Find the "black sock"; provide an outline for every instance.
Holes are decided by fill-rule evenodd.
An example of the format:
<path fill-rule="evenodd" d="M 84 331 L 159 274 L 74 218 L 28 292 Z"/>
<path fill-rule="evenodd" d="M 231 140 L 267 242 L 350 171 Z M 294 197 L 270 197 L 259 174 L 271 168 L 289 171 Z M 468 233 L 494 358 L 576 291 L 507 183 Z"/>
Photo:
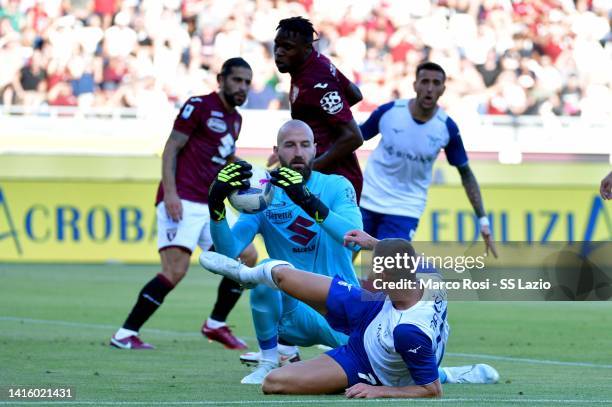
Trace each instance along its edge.
<path fill-rule="evenodd" d="M 218 289 L 217 299 L 210 317 L 215 320 L 221 322 L 225 322 L 229 314 L 241 296 L 243 289 L 240 284 L 226 277 L 221 280 Z"/>
<path fill-rule="evenodd" d="M 158 274 L 143 287 L 139 294 L 137 301 L 125 322 L 122 328 L 139 332 L 141 327 L 157 309 L 161 304 L 166 296 L 174 287 L 169 280 L 160 274 Z"/>
<path fill-rule="evenodd" d="M 278 339 L 278 344 L 280 344 L 286 346 L 295 346 L 294 344 L 289 342 L 285 340 L 280 337 Z"/>

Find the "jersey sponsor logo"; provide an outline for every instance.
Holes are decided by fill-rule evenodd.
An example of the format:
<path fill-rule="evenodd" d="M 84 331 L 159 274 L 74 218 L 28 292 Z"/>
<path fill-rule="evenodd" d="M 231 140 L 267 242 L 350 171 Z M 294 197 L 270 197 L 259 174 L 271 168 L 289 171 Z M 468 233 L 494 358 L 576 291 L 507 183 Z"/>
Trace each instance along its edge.
<path fill-rule="evenodd" d="M 166 229 L 166 236 L 168 240 L 168 241 L 172 241 L 176 236 L 177 232 L 177 228 Z"/>
<path fill-rule="evenodd" d="M 212 109 L 211 114 L 212 117 L 223 118 L 224 116 L 223 112 L 213 110 Z"/>
<path fill-rule="evenodd" d="M 226 131 L 227 131 L 227 124 L 222 120 L 218 118 L 212 117 L 208 119 L 206 123 L 208 128 L 215 132 L 222 133 Z"/>
<path fill-rule="evenodd" d="M 358 373 L 358 377 L 363 380 L 371 384 L 371 385 L 375 385 L 377 384 L 376 380 L 371 373 L 366 374 L 359 372 Z"/>
<path fill-rule="evenodd" d="M 312 245 L 304 247 L 298 248 L 294 248 L 292 249 L 293 253 L 306 253 L 311 252 L 315 250 L 316 246 L 317 245 L 313 244 Z"/>
<path fill-rule="evenodd" d="M 307 228 L 315 224 L 314 222 L 301 216 L 298 216 L 293 223 L 289 225 L 287 229 L 297 234 L 290 237 L 290 240 L 303 246 L 307 246 L 312 239 L 316 236 L 316 232 L 310 230 Z"/>
<path fill-rule="evenodd" d="M 266 211 L 265 214 L 266 218 L 271 222 L 275 224 L 280 224 L 285 223 L 291 220 L 293 217 L 292 211 L 284 211 L 278 212 L 270 211 Z"/>
<path fill-rule="evenodd" d="M 291 103 L 294 104 L 297 99 L 299 93 L 299 89 L 298 87 L 294 85 L 292 88 L 290 98 Z"/>
<path fill-rule="evenodd" d="M 189 119 L 189 118 L 194 110 L 194 106 L 190 104 L 186 104 L 184 107 L 182 112 L 181 113 L 181 117 L 184 119 Z"/>
<path fill-rule="evenodd" d="M 313 88 L 314 88 L 317 89 L 315 88 L 325 89 L 329 86 L 328 85 L 327 83 L 323 83 L 319 82 L 320 83 L 315 84 Z"/>
<path fill-rule="evenodd" d="M 325 94 L 320 100 L 320 104 L 322 108 L 326 113 L 331 114 L 336 114 L 342 110 L 343 106 L 342 99 L 338 91 L 330 91 Z"/>
<path fill-rule="evenodd" d="M 392 128 L 392 131 L 396 134 L 403 133 L 404 131 L 404 129 L 400 128 Z"/>

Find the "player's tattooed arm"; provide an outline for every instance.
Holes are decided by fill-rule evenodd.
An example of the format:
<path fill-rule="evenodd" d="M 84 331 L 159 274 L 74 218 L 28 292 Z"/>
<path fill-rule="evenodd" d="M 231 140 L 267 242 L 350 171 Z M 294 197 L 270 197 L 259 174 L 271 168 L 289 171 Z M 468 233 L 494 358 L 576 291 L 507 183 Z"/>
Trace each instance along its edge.
<path fill-rule="evenodd" d="M 351 120 L 350 122 L 342 124 L 337 127 L 337 132 L 338 136 L 335 141 L 326 152 L 314 160 L 313 165 L 313 169 L 319 171 L 324 170 L 336 164 L 340 159 L 349 155 L 360 147 L 363 143 L 363 138 L 359 127 L 355 121 Z"/>
<path fill-rule="evenodd" d="M 475 176 L 468 164 L 462 165 L 464 166 L 457 167 L 461 177 L 463 186 L 466 192 L 466 194 L 480 222 L 480 231 L 486 246 L 487 255 L 490 249 L 494 257 L 497 257 L 497 253 L 491 232 L 488 219 L 487 219 L 479 186 Z"/>
<path fill-rule="evenodd" d="M 172 130 L 164 148 L 162 155 L 162 183 L 164 190 L 164 201 L 168 215 L 172 220 L 179 222 L 182 218 L 182 206 L 176 190 L 176 181 L 175 177 L 176 173 L 178 154 L 188 141 L 189 136 L 176 130 Z"/>
<path fill-rule="evenodd" d="M 475 176 L 468 164 L 465 165 L 457 168 L 460 174 L 463 186 L 465 190 L 469 200 L 478 218 L 485 216 L 484 206 L 483 205 L 482 198 L 479 186 Z"/>

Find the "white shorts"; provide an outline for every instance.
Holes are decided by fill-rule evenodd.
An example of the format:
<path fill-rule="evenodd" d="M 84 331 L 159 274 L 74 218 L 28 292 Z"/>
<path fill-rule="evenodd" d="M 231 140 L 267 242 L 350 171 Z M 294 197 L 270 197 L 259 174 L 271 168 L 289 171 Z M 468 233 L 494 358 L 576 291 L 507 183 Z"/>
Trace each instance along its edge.
<path fill-rule="evenodd" d="M 156 209 L 157 219 L 158 249 L 173 246 L 177 246 L 185 248 L 192 252 L 194 251 L 197 245 L 203 250 L 209 250 L 213 243 L 210 232 L 210 218 L 208 204 L 194 202 L 181 199 L 183 214 L 182 220 L 178 222 L 173 221 L 168 215 L 163 201 L 158 204 Z M 236 222 L 237 218 L 235 214 L 228 208 L 226 207 L 227 219 L 230 226 Z"/>

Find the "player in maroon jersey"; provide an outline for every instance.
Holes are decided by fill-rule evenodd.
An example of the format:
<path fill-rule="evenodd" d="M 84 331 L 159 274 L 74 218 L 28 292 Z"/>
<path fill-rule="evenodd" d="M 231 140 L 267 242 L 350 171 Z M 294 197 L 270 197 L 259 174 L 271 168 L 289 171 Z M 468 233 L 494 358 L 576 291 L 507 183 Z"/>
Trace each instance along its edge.
<path fill-rule="evenodd" d="M 281 73 L 289 73 L 291 77 L 291 87 L 289 95 L 292 118 L 306 122 L 313 130 L 317 147 L 317 155 L 312 169 L 325 173 L 343 175 L 353 184 L 358 200 L 361 193 L 363 177 L 355 152 L 363 143 L 361 132 L 352 115 L 350 107 L 363 99 L 358 87 L 348 80 L 326 57 L 315 50 L 313 46 L 315 31 L 310 21 L 300 16 L 281 20 L 278 25 L 274 45 L 275 64 Z M 271 157 L 268 163 L 273 164 L 276 158 Z"/>
<path fill-rule="evenodd" d="M 238 137 L 241 127 L 242 118 L 235 108 L 245 102 L 252 78 L 252 71 L 248 63 L 243 58 L 231 58 L 225 62 L 218 76 L 219 91 L 207 95 L 192 97 L 183 105 L 176 119 L 162 156 L 162 177 L 156 197 L 157 212 L 158 246 L 163 270 L 143 287 L 133 308 L 123 325 L 110 340 L 112 346 L 124 349 L 152 349 L 151 345 L 141 341 L 138 335 L 140 328 L 159 307 L 168 293 L 180 282 L 188 270 L 191 255 L 197 244 L 204 250 L 209 250 L 212 244 L 208 206 L 208 189 L 220 169 L 229 162 L 235 160 L 235 141 Z M 217 301 L 211 315 L 202 327 L 202 333 L 210 339 L 219 341 L 231 349 L 245 349 L 247 344 L 233 335 L 225 323 L 225 319 L 239 298 L 242 290 L 239 284 L 225 278 L 219 286 Z M 256 265 L 257 253 L 251 243 L 241 255 L 242 261 Z"/>

